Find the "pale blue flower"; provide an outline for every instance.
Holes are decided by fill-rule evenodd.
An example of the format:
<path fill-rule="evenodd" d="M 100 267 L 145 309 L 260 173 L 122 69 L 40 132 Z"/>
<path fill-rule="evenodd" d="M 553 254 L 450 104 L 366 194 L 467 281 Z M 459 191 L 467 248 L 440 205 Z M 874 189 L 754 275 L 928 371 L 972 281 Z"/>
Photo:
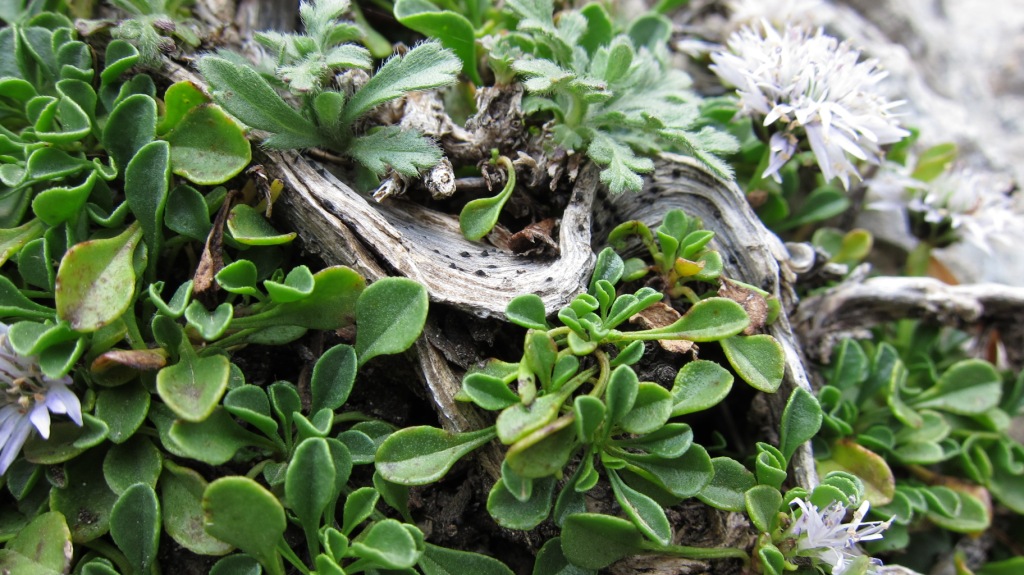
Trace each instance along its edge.
<path fill-rule="evenodd" d="M 71 377 L 51 378 L 42 373 L 35 357 L 24 357 L 13 350 L 7 337 L 8 326 L 0 322 L 0 385 L 4 386 L 0 399 L 0 475 L 4 474 L 18 455 L 34 429 L 44 439 L 48 439 L 50 434 L 51 414 L 65 414 L 80 427 L 83 423 L 80 400 L 69 388 L 72 382 Z"/>
<path fill-rule="evenodd" d="M 840 502 L 835 502 L 821 510 L 814 505 L 797 497 L 791 504 L 800 510 L 794 509 L 794 520 L 784 535 L 795 540 L 796 555 L 816 559 L 819 565 L 829 565 L 832 575 L 849 575 L 853 573 L 852 569 L 857 568 L 864 572 L 864 565 L 868 566 L 866 572 L 870 573 L 881 563 L 873 559 L 865 561 L 856 543 L 881 539 L 883 531 L 891 525 L 892 520 L 863 522 L 869 508 L 869 503 L 865 500 L 853 514 L 852 520 L 848 523 L 843 523 L 848 509 Z"/>

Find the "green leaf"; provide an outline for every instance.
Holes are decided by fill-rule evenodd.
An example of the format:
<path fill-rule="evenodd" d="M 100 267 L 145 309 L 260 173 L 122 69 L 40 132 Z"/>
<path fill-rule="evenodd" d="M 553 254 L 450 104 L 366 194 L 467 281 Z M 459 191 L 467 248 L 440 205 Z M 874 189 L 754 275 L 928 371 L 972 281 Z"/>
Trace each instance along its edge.
<path fill-rule="evenodd" d="M 108 426 L 108 437 L 114 444 L 120 444 L 129 439 L 141 425 L 145 418 L 150 405 L 150 393 L 140 384 L 129 383 L 118 387 L 100 390 L 97 395 L 96 404 L 94 415 Z"/>
<path fill-rule="evenodd" d="M 164 224 L 173 231 L 194 240 L 204 242 L 212 228 L 207 204 L 202 194 L 190 186 L 182 184 L 175 187 L 169 194 L 164 219 Z"/>
<path fill-rule="evenodd" d="M 683 455 L 670 459 L 654 455 L 643 455 L 628 453 L 620 454 L 620 458 L 625 461 L 627 469 L 654 483 L 674 496 L 684 498 L 694 496 L 702 491 L 712 478 L 714 469 L 706 450 L 698 444 L 693 444 Z"/>
<path fill-rule="evenodd" d="M 938 409 L 962 415 L 974 415 L 982 413 L 998 405 L 1002 395 L 1002 378 L 991 364 L 982 360 L 971 359 L 958 362 L 947 369 L 941 376 L 936 384 L 919 395 L 905 401 L 916 409 Z"/>
<path fill-rule="evenodd" d="M 161 473 L 163 460 L 161 452 L 149 439 L 139 435 L 124 443 L 116 445 L 109 450 L 103 460 L 103 472 L 108 485 L 116 494 L 122 495 L 132 486 L 141 482 L 154 488 Z"/>
<path fill-rule="evenodd" d="M 202 505 L 202 497 L 208 483 L 194 470 L 179 466 L 169 461 L 164 462 L 165 471 L 162 475 L 159 482 L 164 531 L 173 538 L 176 543 L 197 554 L 218 556 L 228 553 L 234 547 L 207 534 L 204 528 L 205 520 Z"/>
<path fill-rule="evenodd" d="M 576 432 L 570 417 L 563 417 L 550 424 L 527 435 L 512 445 L 506 455 L 508 466 L 517 474 L 526 478 L 537 478 L 550 476 L 556 474 L 566 465 L 578 446 L 576 439 Z"/>
<path fill-rule="evenodd" d="M 531 530 L 547 518 L 551 510 L 553 494 L 556 482 L 554 478 L 547 477 L 533 481 L 533 488 L 529 498 L 525 501 L 521 501 L 510 491 L 506 487 L 503 479 L 499 479 L 492 488 L 487 498 L 487 510 L 498 524 L 508 529 Z"/>
<path fill-rule="evenodd" d="M 673 417 L 707 409 L 721 402 L 728 394 L 731 389 L 734 379 L 731 373 L 713 361 L 703 360 L 697 360 L 685 364 L 676 375 L 671 393 L 673 397 L 673 405 L 671 413 Z"/>
<path fill-rule="evenodd" d="M 35 239 L 41 237 L 48 227 L 41 219 L 33 219 L 19 227 L 0 229 L 0 266 L 13 256 L 19 253 L 26 244 Z M 43 307 L 31 302 L 26 297 L 16 297 L 11 299 L 23 300 L 30 303 L 26 305 L 16 305 L 15 308 L 29 309 Z M 6 297 L 0 297 L 0 311 L 7 315 L 6 309 L 10 304 Z"/>
<path fill-rule="evenodd" d="M 823 416 L 821 408 L 818 402 L 811 393 L 804 389 L 798 387 L 792 392 L 783 412 L 780 424 L 780 433 L 779 448 L 788 462 L 791 458 L 800 445 L 814 437 L 821 426 Z"/>
<path fill-rule="evenodd" d="M 356 315 L 357 329 L 355 351 L 359 358 L 359 365 L 378 355 L 393 354 L 402 352 L 409 348 L 419 336 L 425 324 L 428 306 L 427 290 L 420 283 L 404 278 L 383 278 L 366 288 L 359 297 L 356 303 Z"/>
<path fill-rule="evenodd" d="M 321 409 L 326 408 L 336 410 L 344 404 L 352 390 L 355 379 L 357 367 L 356 351 L 350 346 L 346 345 L 337 345 L 326 352 L 318 359 L 314 367 L 310 383 L 311 397 L 310 412 L 315 413 Z"/>
<path fill-rule="evenodd" d="M 844 471 L 859 477 L 864 484 L 865 498 L 874 506 L 880 506 L 891 502 L 895 492 L 895 480 L 891 470 L 883 458 L 871 451 L 851 441 L 844 439 L 834 443 L 831 447 L 829 458 L 817 460 L 816 465 L 819 476 L 823 477 L 833 471 Z"/>
<path fill-rule="evenodd" d="M 103 146 L 112 157 L 114 165 L 119 171 L 123 171 L 138 151 L 154 140 L 156 132 L 157 106 L 154 98 L 141 94 L 136 94 L 123 99 L 111 112 L 105 124 L 102 140 Z"/>
<path fill-rule="evenodd" d="M 585 569 L 602 569 L 623 558 L 643 552 L 643 537 L 640 531 L 629 521 L 607 515 L 592 513 L 582 513 L 569 516 L 564 522 L 561 537 L 562 553 L 572 564 Z"/>
<path fill-rule="evenodd" d="M 747 513 L 755 527 L 763 533 L 771 533 L 778 522 L 779 510 L 783 502 L 782 493 L 777 489 L 768 485 L 757 485 L 746 491 L 744 496 Z"/>
<path fill-rule="evenodd" d="M 191 422 L 200 422 L 209 417 L 220 401 L 227 388 L 230 371 L 230 362 L 225 356 L 217 355 L 199 358 L 192 353 L 182 353 L 179 363 L 165 367 L 157 373 L 156 382 L 157 391 L 161 398 L 174 412 L 181 419 Z"/>
<path fill-rule="evenodd" d="M 288 507 L 294 512 L 305 532 L 311 556 L 317 553 L 317 531 L 321 524 L 321 516 L 329 503 L 339 495 L 335 491 L 335 482 L 336 472 L 328 444 L 323 438 L 313 437 L 304 440 L 297 446 L 288 465 L 284 486 Z"/>
<path fill-rule="evenodd" d="M 350 125 L 357 119 L 378 105 L 401 97 L 408 92 L 430 89 L 453 84 L 462 66 L 461 61 L 437 42 L 426 42 L 415 47 L 403 56 L 390 58 L 366 84 L 351 97 L 342 114 L 342 124 Z M 200 67 L 206 75 L 206 70 L 201 64 Z"/>
<path fill-rule="evenodd" d="M 251 206 L 244 204 L 238 204 L 232 207 L 227 220 L 227 226 L 232 238 L 243 245 L 252 246 L 270 246 L 290 243 L 296 236 L 296 232 L 281 233 L 274 229 L 264 216 L 262 211 L 257 210 Z"/>
<path fill-rule="evenodd" d="M 613 194 L 618 194 L 627 190 L 639 192 L 643 185 L 643 178 L 638 174 L 653 172 L 655 163 L 649 158 L 637 156 L 629 147 L 599 132 L 593 138 L 586 152 L 595 162 L 604 167 L 600 174 L 600 181 L 607 185 Z"/>
<path fill-rule="evenodd" d="M 137 573 L 147 573 L 156 562 L 161 530 L 161 513 L 156 494 L 152 486 L 145 484 L 135 484 L 126 490 L 113 506 L 110 518 L 110 532 L 113 539 Z"/>
<path fill-rule="evenodd" d="M 315 281 L 313 292 L 310 296 L 298 301 L 275 305 L 266 312 L 233 319 L 233 328 L 241 329 L 264 328 L 285 325 L 296 325 L 311 329 L 333 330 L 353 324 L 356 314 L 356 300 L 365 287 L 365 281 L 358 273 L 344 266 L 333 266 L 320 271 L 313 275 Z"/>
<path fill-rule="evenodd" d="M 673 406 L 673 398 L 671 393 L 656 383 L 642 381 L 639 385 L 635 401 L 629 411 L 618 421 L 621 428 L 628 433 L 637 434 L 644 434 L 654 432 L 664 426 L 671 414 Z"/>
<path fill-rule="evenodd" d="M 955 513 L 948 517 L 941 513 L 933 512 L 930 508 L 927 514 L 928 519 L 941 528 L 960 533 L 982 533 L 991 526 L 991 515 L 988 507 L 982 501 L 968 493 L 950 490 L 956 500 Z M 940 488 L 931 488 L 935 490 Z"/>
<path fill-rule="evenodd" d="M 497 223 L 501 210 L 513 192 L 516 185 L 516 176 L 515 169 L 511 161 L 503 156 L 499 161 L 506 169 L 508 176 L 505 186 L 499 194 L 490 198 L 478 198 L 467 203 L 459 214 L 460 228 L 463 236 L 470 241 L 478 241 L 490 232 Z"/>
<path fill-rule="evenodd" d="M 728 360 L 742 379 L 755 388 L 766 393 L 775 393 L 781 384 L 785 369 L 785 360 L 783 348 L 772 336 L 765 334 L 759 334 L 750 336 L 734 336 L 721 340 L 721 344 Z"/>
<path fill-rule="evenodd" d="M 598 398 L 587 395 L 582 395 L 575 398 L 573 406 L 574 412 L 574 422 L 578 440 L 582 443 L 593 443 L 596 439 L 596 433 L 605 421 L 606 409 L 605 404 Z"/>
<path fill-rule="evenodd" d="M 63 257 L 57 272 L 55 298 L 58 317 L 68 322 L 74 330 L 81 332 L 92 332 L 120 317 L 132 303 L 135 284 L 135 274 L 133 263 L 135 249 L 142 234 L 138 227 L 132 226 L 114 238 L 92 240 L 76 244 Z"/>
<path fill-rule="evenodd" d="M 548 326 L 546 319 L 546 311 L 542 299 L 535 294 L 528 294 L 514 297 L 506 307 L 505 314 L 508 321 L 515 324 L 528 329 L 547 330 Z"/>
<path fill-rule="evenodd" d="M 443 154 L 434 142 L 411 130 L 403 130 L 393 125 L 376 129 L 367 134 L 354 138 L 345 151 L 353 158 L 378 176 L 386 174 L 388 165 L 397 172 L 408 177 L 416 177 L 421 170 L 436 166 Z"/>
<path fill-rule="evenodd" d="M 230 113 L 247 125 L 274 134 L 288 135 L 291 148 L 314 147 L 321 144 L 315 126 L 285 102 L 258 72 L 248 67 L 236 64 L 215 56 L 204 56 L 197 66 L 210 85 L 214 100 Z"/>
<path fill-rule="evenodd" d="M 205 530 L 213 536 L 255 557 L 271 575 L 284 575 L 285 571 L 277 548 L 287 526 L 284 510 L 275 496 L 253 480 L 246 477 L 231 476 L 220 478 L 209 485 L 204 493 L 202 506 L 206 517 Z"/>
<path fill-rule="evenodd" d="M 39 219 L 48 225 L 55 226 L 68 220 L 80 214 L 98 178 L 97 172 L 92 172 L 80 185 L 72 187 L 52 187 L 38 193 L 32 201 L 32 210 Z M 21 232 L 11 238 L 18 239 L 26 238 L 23 232 L 27 226 L 31 230 L 32 222 L 14 230 Z"/>
<path fill-rule="evenodd" d="M 192 108 L 164 138 L 170 146 L 170 163 L 172 171 L 198 185 L 215 185 L 223 183 L 241 172 L 251 162 L 251 147 L 242 129 L 216 105 L 207 104 Z"/>
<path fill-rule="evenodd" d="M 248 446 L 255 446 L 272 449 L 276 447 L 267 440 L 244 429 L 238 424 L 223 409 L 217 408 L 208 418 L 198 423 L 183 421 L 175 421 L 169 430 L 168 437 L 184 455 L 211 465 L 222 465 L 231 459 L 238 450 Z"/>
<path fill-rule="evenodd" d="M 662 506 L 649 497 L 625 484 L 614 470 L 609 470 L 608 474 L 615 497 L 623 511 L 627 514 L 644 535 L 662 545 L 666 545 L 670 543 L 673 531 Z"/>
<path fill-rule="evenodd" d="M 466 433 L 452 434 L 437 428 L 421 426 L 402 429 L 389 436 L 378 449 L 376 456 L 376 468 L 383 478 L 389 481 L 403 485 L 421 485 L 436 481 L 445 475 L 454 463 L 470 452 L 494 438 L 495 432 L 493 427 Z"/>
<path fill-rule="evenodd" d="M 51 424 L 49 439 L 33 434 L 25 444 L 24 451 L 25 459 L 32 463 L 51 465 L 71 461 L 91 448 L 103 442 L 107 435 L 107 427 L 103 422 L 88 413 L 83 413 L 83 426 L 70 422 L 63 421 Z"/>
<path fill-rule="evenodd" d="M 309 296 L 312 292 L 315 283 L 312 274 L 306 265 L 299 265 L 289 271 L 283 282 L 268 280 L 264 281 L 264 285 L 272 301 L 276 303 L 288 303 L 301 300 Z"/>
<path fill-rule="evenodd" d="M 987 563 L 975 571 L 976 575 L 1015 575 L 1024 571 L 1024 557 L 1019 556 L 998 561 L 994 561 Z"/>
<path fill-rule="evenodd" d="M 593 55 L 598 48 L 608 45 L 613 40 L 614 28 L 611 17 L 603 5 L 599 3 L 589 3 L 580 9 L 580 13 L 587 19 L 586 31 L 580 39 L 579 44 L 586 49 L 589 54 Z"/>
<path fill-rule="evenodd" d="M 199 300 L 193 300 L 185 310 L 184 315 L 189 326 L 195 329 L 204 340 L 211 341 L 219 339 L 228 328 L 233 317 L 234 307 L 228 303 L 223 303 L 217 306 L 213 311 L 209 311 Z"/>
<path fill-rule="evenodd" d="M 258 561 L 249 555 L 243 554 L 234 554 L 217 561 L 211 569 L 209 575 L 262 575 L 263 571 Z"/>
<path fill-rule="evenodd" d="M 477 67 L 474 29 L 469 20 L 461 14 L 447 10 L 441 10 L 427 0 L 398 0 L 394 5 L 394 15 L 403 25 L 422 34 L 427 37 L 439 39 L 443 46 L 455 53 L 462 62 L 462 70 L 477 87 L 483 85 Z"/>
<path fill-rule="evenodd" d="M 667 327 L 623 334 L 628 339 L 646 340 L 665 339 L 683 339 L 696 342 L 719 341 L 742 332 L 749 324 L 749 319 L 742 306 L 731 300 L 719 297 L 714 297 L 699 301 L 677 321 Z"/>
<path fill-rule="evenodd" d="M 342 533 L 348 536 L 364 521 L 370 517 L 373 513 L 380 496 L 378 492 L 373 488 L 369 487 L 363 487 L 356 490 L 347 496 L 343 510 Z"/>
<path fill-rule="evenodd" d="M 467 374 L 463 380 L 462 391 L 475 403 L 485 409 L 494 411 L 501 410 L 520 402 L 520 398 L 502 379 L 480 372 Z"/>
<path fill-rule="evenodd" d="M 162 136 L 176 128 L 189 111 L 203 104 L 210 102 L 210 98 L 205 95 L 200 88 L 190 81 L 179 81 L 167 88 L 164 95 L 164 114 L 157 125 L 157 133 Z"/>
<path fill-rule="evenodd" d="M 717 457 L 712 459 L 714 474 L 711 481 L 696 497 L 703 502 L 716 508 L 728 511 L 739 512 L 744 512 L 746 508 L 745 493 L 757 484 L 754 474 L 737 461 L 728 457 Z"/>
<path fill-rule="evenodd" d="M 958 150 L 956 144 L 952 143 L 942 143 L 934 146 L 924 151 L 918 159 L 911 176 L 912 178 L 926 182 L 930 182 L 947 170 L 956 159 L 958 154 Z"/>
<path fill-rule="evenodd" d="M 94 455 L 88 454 L 65 463 L 64 470 L 66 480 L 64 488 L 51 488 L 49 498 L 50 510 L 61 513 L 68 520 L 72 542 L 80 544 L 89 542 L 107 533 L 109 529 L 110 514 L 117 497 L 108 487 L 103 477 L 100 461 Z"/>
<path fill-rule="evenodd" d="M 12 569 L 7 571 L 13 575 L 17 573 L 24 573 L 33 575 L 45 573 L 65 573 L 69 571 L 72 557 L 71 553 L 72 549 L 71 533 L 63 515 L 55 511 L 48 511 L 37 516 L 17 533 L 6 545 L 6 551 L 16 553 L 33 563 L 33 567 L 40 571 L 19 571 Z M 11 569 L 5 562 L 9 559 L 5 557 L 0 560 L 0 567 Z"/>
<path fill-rule="evenodd" d="M 532 575 L 596 575 L 597 571 L 580 568 L 570 563 L 563 554 L 561 541 L 561 537 L 554 537 L 544 543 L 537 555 Z"/>
<path fill-rule="evenodd" d="M 556 418 L 559 410 L 565 400 L 562 394 L 552 394 L 539 397 L 528 406 L 518 403 L 507 408 L 498 416 L 496 423 L 496 432 L 502 443 L 509 444 L 515 443 L 527 435 L 545 426 Z"/>
<path fill-rule="evenodd" d="M 480 554 L 450 549 L 427 543 L 417 565 L 424 575 L 513 575 L 513 571 L 496 559 Z"/>
<path fill-rule="evenodd" d="M 356 555 L 370 564 L 387 569 L 409 569 L 419 560 L 420 552 L 417 547 L 417 543 L 410 531 L 401 523 L 393 519 L 384 519 L 373 524 L 358 538 L 351 543 L 351 551 Z"/>
<path fill-rule="evenodd" d="M 792 229 L 807 224 L 827 219 L 843 213 L 850 207 L 849 197 L 840 189 L 829 184 L 815 189 L 807 198 L 799 210 L 782 223 L 773 226 L 776 230 L 781 231 Z"/>

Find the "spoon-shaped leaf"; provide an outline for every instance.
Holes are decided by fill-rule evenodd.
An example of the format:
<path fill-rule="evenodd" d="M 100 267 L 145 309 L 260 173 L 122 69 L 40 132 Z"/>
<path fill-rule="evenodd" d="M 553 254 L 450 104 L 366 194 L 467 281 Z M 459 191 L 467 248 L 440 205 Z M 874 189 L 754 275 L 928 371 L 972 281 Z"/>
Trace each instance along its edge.
<path fill-rule="evenodd" d="M 515 188 L 516 180 L 515 168 L 507 157 L 501 156 L 498 161 L 507 170 L 508 178 L 505 186 L 499 194 L 491 198 L 479 198 L 471 201 L 465 205 L 459 216 L 461 230 L 464 237 L 472 241 L 478 241 L 493 229 L 497 222 L 499 214 Z"/>
<path fill-rule="evenodd" d="M 425 426 L 402 429 L 389 436 L 382 444 L 376 453 L 376 466 L 378 471 L 385 480 L 404 485 L 420 485 L 437 481 L 462 457 L 495 437 L 495 429 L 491 427 L 472 432 L 452 434 L 441 429 Z"/>
<path fill-rule="evenodd" d="M 205 529 L 211 535 L 242 550 L 257 559 L 271 575 L 284 575 L 282 559 L 276 549 L 287 526 L 284 509 L 276 497 L 252 479 L 239 476 L 230 476 L 218 479 L 209 485 L 203 494 L 203 507 L 206 519 Z"/>
<path fill-rule="evenodd" d="M 161 369 L 157 374 L 156 380 L 158 393 L 163 400 L 174 412 L 178 417 L 186 421 L 195 422 L 203 421 L 213 412 L 227 388 L 230 372 L 230 362 L 226 357 L 219 355 L 201 358 L 191 353 L 183 353 L 179 363 Z"/>
<path fill-rule="evenodd" d="M 698 302 L 678 320 L 670 325 L 660 328 L 634 332 L 615 334 L 613 339 L 636 340 L 682 339 L 698 342 L 718 341 L 737 334 L 744 330 L 749 324 L 749 318 L 743 308 L 737 303 L 726 298 L 714 297 Z"/>
<path fill-rule="evenodd" d="M 407 350 L 420 335 L 426 320 L 428 301 L 426 288 L 414 281 L 404 278 L 384 278 L 367 287 L 359 297 L 356 304 L 357 332 L 355 350 L 358 356 L 360 365 L 378 355 L 398 353 Z"/>
<path fill-rule="evenodd" d="M 75 245 L 63 256 L 57 273 L 55 299 L 58 317 L 68 322 L 74 330 L 81 332 L 92 332 L 120 317 L 132 303 L 136 278 L 133 266 L 133 255 L 142 233 L 138 225 L 133 225 L 116 237 L 86 241 Z"/>
<path fill-rule="evenodd" d="M 772 336 L 764 334 L 749 336 L 738 336 L 730 337 L 721 341 L 723 349 L 730 363 L 743 380 L 759 390 L 768 393 L 774 393 L 781 383 L 784 374 L 785 364 L 784 352 L 781 346 Z"/>
<path fill-rule="evenodd" d="M 110 533 L 115 542 L 138 573 L 148 573 L 156 560 L 161 532 L 161 512 L 155 491 L 149 484 L 137 483 L 125 491 L 112 508 L 110 519 Z"/>

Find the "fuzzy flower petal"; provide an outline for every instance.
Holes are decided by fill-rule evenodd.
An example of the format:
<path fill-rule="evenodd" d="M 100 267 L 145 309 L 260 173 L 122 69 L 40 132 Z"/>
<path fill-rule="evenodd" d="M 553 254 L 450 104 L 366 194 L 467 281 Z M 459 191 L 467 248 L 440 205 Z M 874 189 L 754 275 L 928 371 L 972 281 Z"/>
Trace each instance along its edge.
<path fill-rule="evenodd" d="M 786 532 L 786 536 L 795 539 L 797 555 L 814 558 L 819 562 L 830 566 L 832 575 L 843 575 L 854 565 L 864 561 L 856 546 L 858 542 L 877 540 L 882 538 L 882 532 L 891 525 L 892 519 L 885 521 L 863 521 L 869 509 L 869 503 L 865 500 L 855 512 L 850 523 L 842 523 L 847 513 L 847 508 L 840 502 L 836 502 L 820 510 L 814 505 L 798 498 L 791 503 L 800 512 Z M 878 564 L 873 559 L 872 564 Z"/>
<path fill-rule="evenodd" d="M 759 32 L 752 28 L 743 28 L 729 37 L 728 51 L 713 52 L 711 69 L 726 83 L 736 87 L 742 113 L 763 117 L 762 123 L 776 130 L 771 142 L 771 162 L 763 177 L 778 177 L 779 161 L 793 154 L 796 145 L 783 147 L 781 139 L 774 137 L 781 133 L 791 142 L 797 142 L 800 135 L 805 136 L 825 179 L 838 178 L 848 190 L 851 177 L 859 180 L 861 176 L 851 158 L 876 164 L 881 162 L 883 155 L 882 146 L 897 142 L 910 133 L 900 127 L 892 110 L 900 102 L 889 102 L 875 89 L 886 74 L 879 70 L 875 60 L 861 60 L 860 52 L 819 30 L 812 34 L 800 28 L 787 27 L 780 32 L 764 21 Z"/>

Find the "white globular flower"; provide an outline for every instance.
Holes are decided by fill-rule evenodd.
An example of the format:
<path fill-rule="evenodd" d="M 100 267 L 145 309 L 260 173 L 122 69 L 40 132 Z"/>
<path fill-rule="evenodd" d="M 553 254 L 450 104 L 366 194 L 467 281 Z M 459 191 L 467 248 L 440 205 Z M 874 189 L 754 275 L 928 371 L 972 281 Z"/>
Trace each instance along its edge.
<path fill-rule="evenodd" d="M 72 382 L 71 377 L 50 378 L 41 372 L 36 358 L 23 356 L 14 351 L 8 339 L 8 326 L 0 322 L 0 386 L 4 387 L 0 399 L 0 477 L 4 474 L 18 455 L 34 428 L 43 439 L 48 439 L 50 434 L 50 413 L 65 414 L 80 427 L 83 423 L 80 400 L 68 387 Z"/>
<path fill-rule="evenodd" d="M 840 502 L 835 502 L 821 510 L 814 505 L 797 497 L 791 504 L 800 512 L 783 535 L 794 540 L 796 555 L 816 559 L 818 563 L 830 566 L 832 575 L 842 575 L 852 573 L 852 569 L 868 565 L 867 572 L 872 572 L 881 563 L 874 559 L 866 559 L 855 545 L 860 542 L 882 539 L 882 532 L 891 525 L 892 520 L 863 522 L 870 505 L 866 500 L 854 511 L 852 519 L 849 523 L 843 523 L 848 509 Z"/>
<path fill-rule="evenodd" d="M 826 180 L 838 177 L 845 188 L 849 188 L 851 176 L 861 179 L 858 170 L 852 159 L 878 164 L 883 156 L 882 146 L 897 142 L 910 133 L 900 127 L 892 110 L 903 102 L 889 102 L 876 88 L 885 75 L 875 59 L 861 60 L 861 52 L 819 30 L 813 34 L 801 28 L 787 27 L 780 32 L 766 22 L 762 22 L 763 34 L 748 26 L 731 35 L 728 42 L 728 51 L 713 52 L 711 69 L 726 83 L 736 87 L 740 98 L 741 112 L 761 118 L 765 126 L 774 126 L 775 131 L 769 143 L 770 153 L 769 164 L 763 175 L 780 181 L 779 170 L 796 152 L 802 137 L 806 139 Z"/>

